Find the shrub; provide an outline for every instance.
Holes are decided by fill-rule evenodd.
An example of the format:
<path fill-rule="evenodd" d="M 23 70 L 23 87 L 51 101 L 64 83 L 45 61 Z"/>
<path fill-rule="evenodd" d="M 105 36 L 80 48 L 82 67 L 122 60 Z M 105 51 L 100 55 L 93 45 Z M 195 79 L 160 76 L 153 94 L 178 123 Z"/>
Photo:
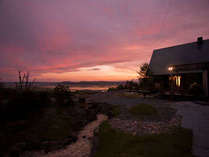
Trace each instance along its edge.
<path fill-rule="evenodd" d="M 121 111 L 120 112 L 120 107 L 116 105 L 113 105 L 111 110 L 113 118 L 114 117 L 115 117 L 119 115 L 120 115 Z"/>
<path fill-rule="evenodd" d="M 126 81 L 125 85 L 124 86 L 125 89 L 133 90 L 138 89 L 138 84 L 136 82 L 130 81 Z"/>
<path fill-rule="evenodd" d="M 8 97 L 9 98 L 7 104 L 6 102 L 5 107 L 1 114 L 2 114 L 2 119 L 5 120 L 10 120 L 8 121 L 27 119 L 27 117 L 31 115 L 32 112 L 34 112 L 38 111 L 42 108 L 46 106 L 50 103 L 49 94 L 48 92 L 42 91 L 23 90 L 17 90 L 13 91 L 12 89 L 13 94 Z"/>
<path fill-rule="evenodd" d="M 116 89 L 120 90 L 125 88 L 124 87 L 124 86 L 121 84 L 117 86 Z"/>
<path fill-rule="evenodd" d="M 191 84 L 189 88 L 189 93 L 194 96 L 201 96 L 199 95 L 203 94 L 203 90 L 200 84 L 199 84 L 195 82 Z"/>
<path fill-rule="evenodd" d="M 109 92 L 114 91 L 118 90 L 117 89 L 113 87 L 109 87 L 111 88 L 108 88 L 107 92 L 108 91 Z"/>
<path fill-rule="evenodd" d="M 114 91 L 121 90 L 125 89 L 134 90 L 138 89 L 139 87 L 138 83 L 131 81 L 126 81 L 125 84 L 120 84 L 116 87 L 112 87 L 107 90 L 110 91 Z"/>
<path fill-rule="evenodd" d="M 112 87 L 108 88 L 107 92 L 108 91 L 109 92 L 113 91 L 122 90 L 126 88 L 121 84 L 120 84 L 116 87 Z"/>
<path fill-rule="evenodd" d="M 61 105 L 68 105 L 73 103 L 72 101 L 71 92 L 69 86 L 64 84 L 58 84 L 54 89 L 54 93 L 56 100 L 57 103 Z"/>
<path fill-rule="evenodd" d="M 0 90 L 4 88 L 4 85 L 1 81 L 0 84 Z"/>
<path fill-rule="evenodd" d="M 130 108 L 129 111 L 130 113 L 136 116 L 148 116 L 157 115 L 158 113 L 156 109 L 156 107 L 155 109 L 152 105 L 146 104 L 140 104 L 136 105 Z"/>

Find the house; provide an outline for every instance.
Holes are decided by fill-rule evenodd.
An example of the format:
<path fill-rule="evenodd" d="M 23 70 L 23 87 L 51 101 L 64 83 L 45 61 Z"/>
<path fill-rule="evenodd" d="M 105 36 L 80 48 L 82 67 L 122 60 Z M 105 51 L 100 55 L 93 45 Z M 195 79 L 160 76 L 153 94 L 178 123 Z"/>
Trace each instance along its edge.
<path fill-rule="evenodd" d="M 171 47 L 154 50 L 150 62 L 150 66 L 151 74 L 154 78 L 155 86 L 159 88 L 167 88 L 167 89 L 171 88 L 178 90 L 187 90 L 194 82 L 199 84 L 202 88 L 204 90 L 205 96 L 208 96 L 209 90 L 209 81 L 208 77 L 209 63 L 209 40 L 205 40 L 201 37 L 199 37 L 196 42 L 179 45 Z"/>

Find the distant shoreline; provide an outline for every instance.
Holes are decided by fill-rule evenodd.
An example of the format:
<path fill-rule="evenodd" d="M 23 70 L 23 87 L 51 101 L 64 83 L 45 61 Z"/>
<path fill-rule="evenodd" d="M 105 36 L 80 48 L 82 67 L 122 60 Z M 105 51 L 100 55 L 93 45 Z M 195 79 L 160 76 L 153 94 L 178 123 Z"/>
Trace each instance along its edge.
<path fill-rule="evenodd" d="M 74 91 L 87 91 L 85 90 L 94 91 L 106 91 L 110 88 L 118 86 L 116 85 L 73 85 L 68 87 L 71 89 L 69 90 Z M 38 88 L 47 89 L 52 89 L 56 86 L 38 86 Z"/>
<path fill-rule="evenodd" d="M 87 91 L 85 90 L 94 91 L 106 91 L 110 88 L 118 86 L 121 82 L 83 82 L 65 83 L 61 82 L 64 84 L 69 85 L 70 90 L 73 91 Z M 55 88 L 58 83 L 57 82 L 52 83 L 46 82 L 37 82 L 33 84 L 35 89 L 45 90 L 50 89 L 48 90 Z M 15 88 L 16 84 L 15 82 L 6 82 L 8 83 L 4 83 L 4 86 L 8 88 Z"/>

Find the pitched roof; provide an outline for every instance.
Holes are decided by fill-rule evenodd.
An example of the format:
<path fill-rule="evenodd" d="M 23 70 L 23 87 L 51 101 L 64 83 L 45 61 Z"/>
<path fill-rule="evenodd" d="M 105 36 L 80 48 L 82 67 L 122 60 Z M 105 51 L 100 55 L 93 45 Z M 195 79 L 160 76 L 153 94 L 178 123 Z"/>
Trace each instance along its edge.
<path fill-rule="evenodd" d="M 207 40 L 203 40 L 202 44 L 200 45 L 196 42 L 180 45 L 175 46 L 171 47 L 154 50 L 150 61 L 150 67 L 153 75 L 161 75 L 168 74 L 168 67 L 172 65 L 178 65 L 187 64 L 200 63 L 209 62 L 209 39 Z"/>

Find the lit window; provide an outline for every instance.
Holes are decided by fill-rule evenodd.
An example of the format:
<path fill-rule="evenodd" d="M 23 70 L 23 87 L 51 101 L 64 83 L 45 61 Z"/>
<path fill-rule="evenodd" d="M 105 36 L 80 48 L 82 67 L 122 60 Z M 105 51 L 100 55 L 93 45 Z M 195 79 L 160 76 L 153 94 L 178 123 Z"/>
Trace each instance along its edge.
<path fill-rule="evenodd" d="M 171 72 L 174 70 L 174 67 L 170 66 L 169 68 L 168 66 L 168 71 Z"/>
<path fill-rule="evenodd" d="M 181 83 L 181 76 L 176 76 L 176 86 L 180 87 Z"/>

